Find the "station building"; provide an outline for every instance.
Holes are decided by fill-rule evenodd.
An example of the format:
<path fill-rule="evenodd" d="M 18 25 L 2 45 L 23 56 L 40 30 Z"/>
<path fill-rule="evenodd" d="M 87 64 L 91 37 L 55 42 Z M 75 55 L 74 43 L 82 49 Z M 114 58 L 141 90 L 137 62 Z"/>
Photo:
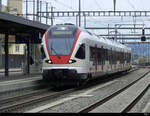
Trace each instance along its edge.
<path fill-rule="evenodd" d="M 23 62 L 24 52 L 25 45 L 23 44 L 15 44 L 15 36 L 11 35 L 9 37 L 9 62 L 10 68 L 16 68 L 20 66 L 21 62 Z M 7 13 L 15 15 L 20 14 L 22 14 L 22 0 L 7 0 L 7 6 L 2 5 L 2 1 L 0 1 L 1 3 L 0 2 L 1 6 L 1 11 Z M 4 51 L 4 40 L 5 36 L 2 34 L 0 34 L 0 68 L 4 68 L 4 58 L 5 60 L 4 56 L 5 52 Z M 18 63 L 14 62 L 16 61 L 20 61 Z"/>
<path fill-rule="evenodd" d="M 8 40 L 9 46 L 8 44 L 9 50 L 9 68 L 22 68 L 22 64 L 25 65 L 27 64 L 26 46 L 26 44 L 16 44 L 15 41 L 15 36 L 13 35 L 9 35 L 9 42 Z M 2 5 L 2 12 L 3 12 L 15 15 L 22 14 L 23 5 L 22 0 L 7 0 L 7 6 Z M 31 67 L 30 65 L 30 70 L 31 70 L 30 72 L 36 72 L 40 71 L 41 68 L 40 63 L 41 65 L 40 61 L 40 57 L 39 53 L 40 53 L 39 49 L 39 45 L 35 44 L 31 44 L 30 47 L 30 52 L 32 59 L 33 57 L 34 63 Z M 4 54 L 5 56 L 4 47 L 4 40 L 5 36 L 1 34 L 0 35 L 0 69 L 3 68 L 4 68 L 5 64 L 4 59 L 5 61 Z M 33 68 L 33 71 L 32 70 Z"/>

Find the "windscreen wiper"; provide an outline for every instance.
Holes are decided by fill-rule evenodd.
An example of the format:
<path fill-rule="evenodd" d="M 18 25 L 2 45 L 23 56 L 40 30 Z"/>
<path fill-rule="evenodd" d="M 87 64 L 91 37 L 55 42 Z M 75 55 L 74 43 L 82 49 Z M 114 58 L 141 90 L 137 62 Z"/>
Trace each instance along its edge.
<path fill-rule="evenodd" d="M 51 50 L 53 50 L 58 58 L 61 59 L 61 58 L 53 47 L 51 45 Z"/>

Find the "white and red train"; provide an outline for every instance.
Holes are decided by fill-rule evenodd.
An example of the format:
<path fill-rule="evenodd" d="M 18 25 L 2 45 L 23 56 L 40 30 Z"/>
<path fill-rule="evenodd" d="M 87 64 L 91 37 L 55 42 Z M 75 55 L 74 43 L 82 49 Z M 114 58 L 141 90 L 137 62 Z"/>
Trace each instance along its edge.
<path fill-rule="evenodd" d="M 78 85 L 87 80 L 98 78 L 104 75 L 130 70 L 131 68 L 131 48 L 128 47 L 122 44 L 115 41 L 111 40 L 101 37 L 99 37 L 89 32 L 88 31 L 75 26 L 76 25 L 64 24 L 59 24 L 61 25 L 56 25 L 49 28 L 44 35 L 42 39 L 41 49 L 42 51 L 43 62 L 42 71 L 43 79 L 46 80 L 50 80 L 54 85 L 62 82 L 66 84 L 76 84 Z"/>

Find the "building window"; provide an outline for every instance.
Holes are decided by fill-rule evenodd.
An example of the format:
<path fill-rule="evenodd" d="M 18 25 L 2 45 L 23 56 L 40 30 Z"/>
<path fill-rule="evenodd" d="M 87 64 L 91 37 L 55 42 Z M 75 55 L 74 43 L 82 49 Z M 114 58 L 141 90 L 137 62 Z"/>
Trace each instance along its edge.
<path fill-rule="evenodd" d="M 16 52 L 19 52 L 19 45 L 16 45 L 15 50 L 16 48 Z"/>

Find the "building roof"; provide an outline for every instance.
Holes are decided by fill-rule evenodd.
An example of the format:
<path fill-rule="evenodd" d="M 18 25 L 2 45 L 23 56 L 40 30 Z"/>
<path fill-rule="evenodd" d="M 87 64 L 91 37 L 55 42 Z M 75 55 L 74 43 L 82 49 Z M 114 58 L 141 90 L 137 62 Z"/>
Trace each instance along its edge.
<path fill-rule="evenodd" d="M 9 14 L 0 12 L 0 33 L 4 33 L 8 31 L 10 34 L 23 33 L 35 32 L 39 32 L 43 33 L 51 26 L 44 24 L 42 24 L 39 22 L 34 21 L 25 19 L 26 18 L 16 16 Z"/>

